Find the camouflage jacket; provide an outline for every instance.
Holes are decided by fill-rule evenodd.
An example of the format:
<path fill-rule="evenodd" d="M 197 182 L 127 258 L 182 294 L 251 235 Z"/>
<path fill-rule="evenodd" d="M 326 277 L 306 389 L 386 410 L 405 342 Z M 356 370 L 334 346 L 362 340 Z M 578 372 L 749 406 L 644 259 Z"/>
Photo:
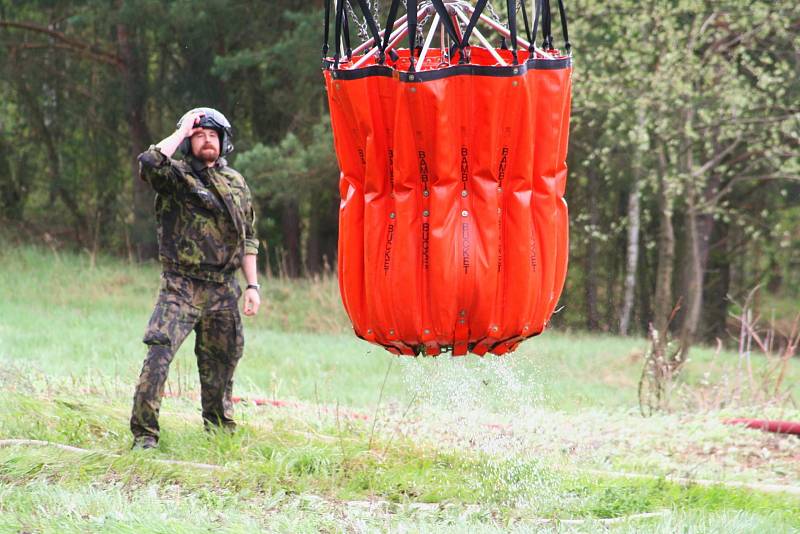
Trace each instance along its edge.
<path fill-rule="evenodd" d="M 209 168 L 192 156 L 181 162 L 167 157 L 156 147 L 152 146 L 138 157 L 141 179 L 149 183 L 156 192 L 155 206 L 160 260 L 165 271 L 174 272 L 195 278 L 220 282 L 225 281 L 241 265 L 243 254 L 258 254 L 258 245 L 254 229 L 255 219 L 250 191 L 241 175 L 226 165 L 225 159 L 220 158 L 214 166 Z"/>

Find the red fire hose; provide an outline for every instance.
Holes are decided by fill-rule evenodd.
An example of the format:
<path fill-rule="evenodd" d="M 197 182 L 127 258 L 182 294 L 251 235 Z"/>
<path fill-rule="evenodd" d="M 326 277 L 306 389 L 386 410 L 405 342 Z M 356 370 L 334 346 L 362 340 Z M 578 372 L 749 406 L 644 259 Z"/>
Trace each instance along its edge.
<path fill-rule="evenodd" d="M 763 420 L 742 418 L 724 420 L 724 424 L 739 425 L 744 425 L 748 428 L 761 430 L 769 432 L 784 434 L 791 434 L 800 436 L 800 422 L 796 422 L 772 420 Z"/>

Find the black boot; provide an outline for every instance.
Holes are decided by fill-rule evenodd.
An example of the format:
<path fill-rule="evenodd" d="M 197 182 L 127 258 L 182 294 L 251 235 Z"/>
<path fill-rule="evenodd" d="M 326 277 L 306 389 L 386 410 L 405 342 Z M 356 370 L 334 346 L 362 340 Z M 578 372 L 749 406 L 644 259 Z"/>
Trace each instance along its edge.
<path fill-rule="evenodd" d="M 141 436 L 135 438 L 132 446 L 132 450 L 144 450 L 157 448 L 158 442 L 156 438 L 151 436 Z"/>

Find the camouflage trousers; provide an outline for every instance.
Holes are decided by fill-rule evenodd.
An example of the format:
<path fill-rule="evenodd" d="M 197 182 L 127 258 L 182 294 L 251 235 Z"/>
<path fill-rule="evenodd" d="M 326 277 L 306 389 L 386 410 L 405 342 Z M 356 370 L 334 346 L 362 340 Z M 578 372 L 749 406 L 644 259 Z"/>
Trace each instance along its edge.
<path fill-rule="evenodd" d="M 136 438 L 149 436 L 159 439 L 158 416 L 170 365 L 179 347 L 193 329 L 196 334 L 195 347 L 201 387 L 202 416 L 207 429 L 210 424 L 234 429 L 232 395 L 234 371 L 243 352 L 243 334 L 238 302 L 242 292 L 236 280 L 220 283 L 195 279 L 173 273 L 163 272 L 160 291 L 143 340 L 149 348 L 143 365 L 134 397 L 130 428 Z"/>

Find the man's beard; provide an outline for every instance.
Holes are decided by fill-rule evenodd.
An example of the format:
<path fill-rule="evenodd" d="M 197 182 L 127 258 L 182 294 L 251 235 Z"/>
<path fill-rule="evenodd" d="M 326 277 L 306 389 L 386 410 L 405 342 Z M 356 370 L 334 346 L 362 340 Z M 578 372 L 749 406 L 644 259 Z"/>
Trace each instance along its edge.
<path fill-rule="evenodd" d="M 218 150 L 214 147 L 210 145 L 206 145 L 200 149 L 199 154 L 199 159 L 205 162 L 213 162 L 217 160 L 219 155 Z"/>

